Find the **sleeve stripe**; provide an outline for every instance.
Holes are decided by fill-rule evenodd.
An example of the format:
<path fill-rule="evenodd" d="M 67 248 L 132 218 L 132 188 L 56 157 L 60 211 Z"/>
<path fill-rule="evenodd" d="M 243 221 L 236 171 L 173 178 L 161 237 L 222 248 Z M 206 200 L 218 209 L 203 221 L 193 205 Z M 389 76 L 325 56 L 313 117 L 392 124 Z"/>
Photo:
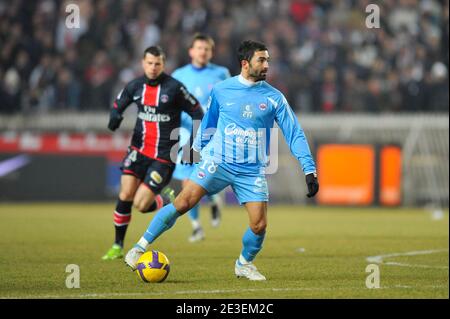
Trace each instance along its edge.
<path fill-rule="evenodd" d="M 293 123 L 294 121 L 295 123 L 293 112 L 289 105 L 286 105 L 286 108 L 289 116 Z"/>
<path fill-rule="evenodd" d="M 268 100 L 272 103 L 275 108 L 279 107 L 278 106 L 278 103 L 273 99 L 269 97 L 268 96 Z"/>

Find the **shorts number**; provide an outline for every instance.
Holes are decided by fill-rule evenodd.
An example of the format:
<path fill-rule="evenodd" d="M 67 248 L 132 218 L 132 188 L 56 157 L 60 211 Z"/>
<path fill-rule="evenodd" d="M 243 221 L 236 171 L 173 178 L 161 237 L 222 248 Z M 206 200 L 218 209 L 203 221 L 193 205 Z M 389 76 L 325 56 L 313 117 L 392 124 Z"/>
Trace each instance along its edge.
<path fill-rule="evenodd" d="M 207 169 L 208 172 L 212 174 L 216 172 L 218 165 L 217 166 L 214 162 L 210 162 L 206 160 L 204 160 L 202 165 L 199 167 L 202 169 Z M 210 163 L 207 168 L 206 167 L 208 163 Z"/>
<path fill-rule="evenodd" d="M 137 152 L 138 151 L 134 150 L 129 154 L 128 159 L 131 160 L 133 162 L 135 162 L 137 158 Z"/>

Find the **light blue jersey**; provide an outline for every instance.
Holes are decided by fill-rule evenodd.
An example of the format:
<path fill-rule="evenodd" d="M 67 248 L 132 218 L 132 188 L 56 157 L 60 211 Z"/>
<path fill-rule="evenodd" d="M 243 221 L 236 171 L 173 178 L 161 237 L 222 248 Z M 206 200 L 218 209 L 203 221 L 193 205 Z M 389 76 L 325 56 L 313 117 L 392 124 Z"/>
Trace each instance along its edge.
<path fill-rule="evenodd" d="M 230 77 L 230 74 L 227 68 L 211 63 L 202 68 L 198 68 L 191 64 L 186 65 L 175 70 L 172 74 L 173 77 L 183 83 L 191 94 L 195 96 L 201 105 L 205 108 L 212 89 L 215 84 Z"/>
<path fill-rule="evenodd" d="M 264 81 L 253 83 L 246 80 L 241 76 L 235 76 L 216 85 L 212 91 L 207 111 L 203 119 L 194 142 L 194 149 L 201 152 L 202 158 L 220 164 L 235 173 L 264 173 L 269 160 L 270 130 L 276 122 L 281 130 L 292 153 L 299 162 L 305 174 L 317 171 L 309 148 L 306 137 L 296 117 L 282 93 Z"/>
<path fill-rule="evenodd" d="M 268 201 L 268 191 L 266 177 L 266 167 L 269 159 L 270 131 L 276 121 L 281 130 L 293 155 L 297 158 L 305 174 L 317 171 L 309 148 L 306 137 L 296 117 L 282 93 L 264 81 L 253 83 L 246 80 L 239 75 L 217 84 L 212 90 L 206 113 L 202 121 L 193 145 L 194 149 L 201 152 L 202 161 L 197 165 L 189 178 L 202 187 L 210 194 L 215 194 L 230 185 L 241 205 L 251 201 Z"/>
<path fill-rule="evenodd" d="M 173 77 L 183 83 L 191 94 L 195 96 L 200 103 L 204 110 L 206 110 L 206 105 L 212 89 L 215 84 L 230 77 L 229 69 L 212 63 L 208 63 L 204 68 L 198 68 L 191 64 L 188 64 L 175 70 L 172 74 Z M 192 125 L 192 120 L 190 116 L 184 112 L 181 115 L 180 141 L 179 146 L 181 147 L 189 141 L 191 135 Z M 192 172 L 193 166 L 177 165 L 173 175 L 174 178 L 182 180 L 188 178 Z M 182 155 L 180 151 L 177 163 L 179 163 Z"/>

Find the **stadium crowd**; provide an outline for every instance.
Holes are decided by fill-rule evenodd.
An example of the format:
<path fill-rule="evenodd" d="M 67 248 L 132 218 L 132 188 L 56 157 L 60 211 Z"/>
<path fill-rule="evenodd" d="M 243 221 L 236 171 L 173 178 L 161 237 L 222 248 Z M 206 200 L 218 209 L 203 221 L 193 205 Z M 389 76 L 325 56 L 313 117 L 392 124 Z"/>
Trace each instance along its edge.
<path fill-rule="evenodd" d="M 167 54 L 166 69 L 168 73 L 189 60 L 186 50 L 192 35 L 198 31 L 210 34 L 216 41 L 214 62 L 228 67 L 233 75 L 239 71 L 235 51 L 240 41 L 248 38 L 261 40 L 268 45 L 272 59 L 268 81 L 283 92 L 295 110 L 301 112 L 374 112 L 449 111 L 448 81 L 448 62 L 449 0 L 388 0 L 375 2 L 380 6 L 380 28 L 367 28 L 366 23 L 368 0 L 315 1 L 307 0 L 185 0 L 97 0 L 64 1 L 60 0 L 0 0 L 0 113 L 35 112 L 47 112 L 61 110 L 108 110 L 115 95 L 123 85 L 141 72 L 140 59 L 145 47 L 156 44 L 162 45 Z M 72 29 L 66 26 L 66 6 L 70 3 L 77 3 L 80 9 L 80 26 Z"/>

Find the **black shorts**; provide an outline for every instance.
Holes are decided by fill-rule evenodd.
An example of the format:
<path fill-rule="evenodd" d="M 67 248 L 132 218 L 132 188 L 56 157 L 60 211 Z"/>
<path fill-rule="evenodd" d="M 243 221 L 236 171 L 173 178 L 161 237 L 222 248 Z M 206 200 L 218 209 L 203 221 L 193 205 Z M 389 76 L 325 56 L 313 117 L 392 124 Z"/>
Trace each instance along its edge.
<path fill-rule="evenodd" d="M 170 182 L 175 166 L 175 164 L 169 163 L 165 163 L 155 160 L 144 155 L 135 149 L 129 147 L 127 154 L 124 159 L 120 168 L 124 175 L 132 175 L 139 179 L 152 190 L 154 194 L 159 194 L 164 187 Z"/>

